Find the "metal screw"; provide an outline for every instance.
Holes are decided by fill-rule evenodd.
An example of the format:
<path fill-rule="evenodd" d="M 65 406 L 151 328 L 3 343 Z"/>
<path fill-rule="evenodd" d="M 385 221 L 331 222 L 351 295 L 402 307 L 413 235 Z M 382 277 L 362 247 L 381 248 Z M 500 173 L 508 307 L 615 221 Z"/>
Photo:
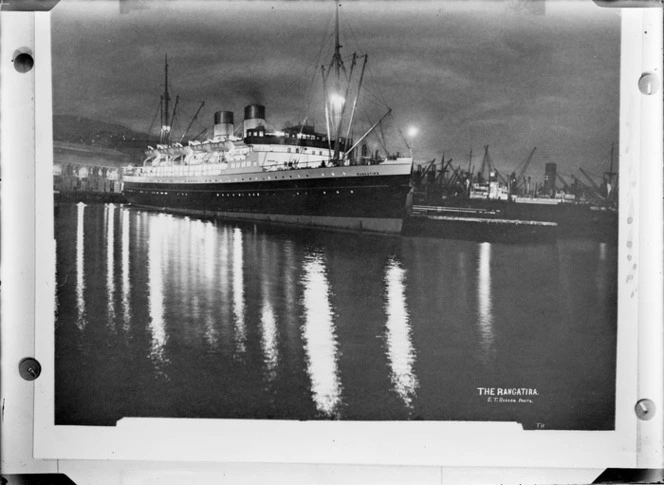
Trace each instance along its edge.
<path fill-rule="evenodd" d="M 655 94 L 658 90 L 659 79 L 657 75 L 653 73 L 649 72 L 642 74 L 638 82 L 638 86 L 641 93 L 645 95 L 651 95 Z"/>
<path fill-rule="evenodd" d="M 650 420 L 655 417 L 656 409 L 655 405 L 652 400 L 648 399 L 642 399 L 636 402 L 635 408 L 635 412 L 638 418 L 642 420 Z"/>
<path fill-rule="evenodd" d="M 28 381 L 32 381 L 38 378 L 41 373 L 41 366 L 37 360 L 33 358 L 29 357 L 22 359 L 19 363 L 19 373 L 23 379 Z"/>
<path fill-rule="evenodd" d="M 27 73 L 33 68 L 34 64 L 34 60 L 32 56 L 28 53 L 21 53 L 15 56 L 13 60 L 14 66 L 17 72 L 22 73 Z"/>

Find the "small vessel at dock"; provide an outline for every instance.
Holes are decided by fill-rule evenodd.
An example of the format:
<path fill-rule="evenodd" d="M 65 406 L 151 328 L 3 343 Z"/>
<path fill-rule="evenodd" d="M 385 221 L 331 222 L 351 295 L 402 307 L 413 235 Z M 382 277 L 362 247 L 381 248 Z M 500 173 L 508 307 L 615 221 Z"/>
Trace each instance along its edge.
<path fill-rule="evenodd" d="M 534 242 L 548 240 L 558 237 L 559 231 L 559 224 L 551 221 L 530 220 L 506 217 L 501 211 L 481 208 L 458 208 L 435 206 L 426 206 L 414 205 L 404 225 L 404 233 L 410 236 L 441 237 L 451 239 L 462 239 L 483 242 Z"/>
<path fill-rule="evenodd" d="M 593 182 L 586 172 L 582 171 L 593 185 L 586 185 L 575 179 L 574 184 L 569 184 L 556 172 L 556 163 L 546 163 L 544 183 L 535 187 L 525 177 L 525 171 L 535 151 L 534 149 L 523 164 L 519 174 L 514 173 L 509 177 L 503 177 L 493 164 L 486 145 L 481 172 L 473 174 L 471 170 L 465 171 L 458 167 L 450 169 L 452 160 L 444 162 L 441 171 L 424 169 L 414 172 L 415 204 L 407 228 L 409 233 L 446 235 L 444 237 L 455 237 L 490 240 L 500 235 L 527 239 L 529 234 L 534 238 L 556 235 L 575 236 L 592 236 L 607 240 L 617 239 L 618 215 L 615 193 L 610 179 L 601 187 Z M 560 191 L 556 186 L 557 179 L 565 186 Z"/>

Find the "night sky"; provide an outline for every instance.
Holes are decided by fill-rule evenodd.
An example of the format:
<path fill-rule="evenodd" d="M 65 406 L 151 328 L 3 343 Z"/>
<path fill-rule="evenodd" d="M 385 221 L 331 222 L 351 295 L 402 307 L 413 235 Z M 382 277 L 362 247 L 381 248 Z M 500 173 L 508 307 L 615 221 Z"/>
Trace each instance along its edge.
<path fill-rule="evenodd" d="M 525 160 L 534 146 L 538 147 L 528 173 L 540 180 L 545 162 L 556 162 L 562 174 L 577 173 L 578 166 L 598 175 L 607 170 L 611 143 L 618 140 L 620 23 L 618 10 L 602 9 L 589 0 L 401 1 L 348 1 L 341 2 L 341 49 L 349 68 L 351 52 L 369 55 L 362 106 L 354 133 L 381 117 L 389 106 L 394 112 L 383 127 L 389 151 L 408 151 L 397 129 L 406 133 L 412 125 L 419 130 L 411 142 L 417 163 L 441 158 L 443 152 L 466 168 L 471 147 L 476 171 L 482 161 L 483 145 L 490 145 L 490 154 L 498 168 L 508 173 Z M 62 0 L 52 13 L 53 36 L 54 112 L 116 123 L 145 133 L 156 115 L 163 86 L 164 53 L 169 55 L 170 94 L 181 96 L 175 132 L 185 129 L 202 100 L 206 103 L 191 134 L 211 126 L 214 111 L 233 110 L 237 126 L 242 120 L 244 106 L 257 101 L 266 106 L 267 119 L 275 126 L 315 119 L 318 131 L 325 131 L 321 109 L 320 66 L 329 63 L 333 50 L 334 1 L 223 1 L 139 0 L 105 1 Z M 373 149 L 380 147 L 375 136 L 368 141 Z"/>

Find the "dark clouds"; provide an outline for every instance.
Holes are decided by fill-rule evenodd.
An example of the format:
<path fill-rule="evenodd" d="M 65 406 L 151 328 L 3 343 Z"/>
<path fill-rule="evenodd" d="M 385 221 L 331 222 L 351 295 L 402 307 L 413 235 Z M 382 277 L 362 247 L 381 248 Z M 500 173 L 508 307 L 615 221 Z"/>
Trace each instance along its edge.
<path fill-rule="evenodd" d="M 611 142 L 618 138 L 619 18 L 614 10 L 596 8 L 591 1 L 547 1 L 545 11 L 519 8 L 519 2 L 379 1 L 342 3 L 343 51 L 369 53 L 371 78 L 366 81 L 373 94 L 367 100 L 385 99 L 395 113 L 389 123 L 393 150 L 405 150 L 396 129 L 412 123 L 420 128 L 413 145 L 420 160 L 439 159 L 443 151 L 461 164 L 471 147 L 480 154 L 482 145 L 490 144 L 494 161 L 509 170 L 525 159 L 533 146 L 539 147 L 531 169 L 534 176 L 539 176 L 545 162 L 556 161 L 565 173 L 582 166 L 597 173 L 603 170 Z M 183 112 L 193 112 L 200 101 L 207 102 L 199 119 L 210 125 L 214 110 L 231 109 L 240 121 L 244 105 L 254 102 L 266 103 L 268 118 L 277 125 L 298 121 L 323 105 L 306 94 L 320 92 L 318 85 L 312 86 L 313 77 L 330 58 L 333 2 L 140 1 L 121 4 L 116 1 L 62 1 L 53 12 L 54 96 L 55 114 L 74 114 L 121 123 L 139 131 L 148 128 L 163 88 L 163 54 L 168 51 L 172 94 L 180 94 Z M 385 108 L 374 101 L 367 116 L 373 121 L 382 115 Z M 318 126 L 322 129 L 321 115 L 317 114 Z"/>

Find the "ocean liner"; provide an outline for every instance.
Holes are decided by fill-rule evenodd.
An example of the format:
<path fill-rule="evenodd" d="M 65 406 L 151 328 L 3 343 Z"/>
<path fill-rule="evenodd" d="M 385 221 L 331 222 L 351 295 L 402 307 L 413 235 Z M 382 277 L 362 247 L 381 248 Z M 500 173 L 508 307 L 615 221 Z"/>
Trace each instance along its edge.
<path fill-rule="evenodd" d="M 351 129 L 356 113 L 368 56 L 354 54 L 348 69 L 340 53 L 339 30 L 339 10 L 336 14 L 334 54 L 328 67 L 322 66 L 325 132 L 319 132 L 308 122 L 276 130 L 266 119 L 266 107 L 257 103 L 245 106 L 243 122 L 236 129 L 233 111 L 215 112 L 212 137 L 204 141 L 170 142 L 172 118 L 168 88 L 168 61 L 165 66 L 165 91 L 161 98 L 162 125 L 159 145 L 148 150 L 142 166 L 127 168 L 123 175 L 125 196 L 130 204 L 175 212 L 234 219 L 257 220 L 392 233 L 401 232 L 410 186 L 412 156 L 388 155 L 382 157 L 366 149 L 365 139 L 391 113 L 390 109 L 362 135 L 354 141 Z"/>

